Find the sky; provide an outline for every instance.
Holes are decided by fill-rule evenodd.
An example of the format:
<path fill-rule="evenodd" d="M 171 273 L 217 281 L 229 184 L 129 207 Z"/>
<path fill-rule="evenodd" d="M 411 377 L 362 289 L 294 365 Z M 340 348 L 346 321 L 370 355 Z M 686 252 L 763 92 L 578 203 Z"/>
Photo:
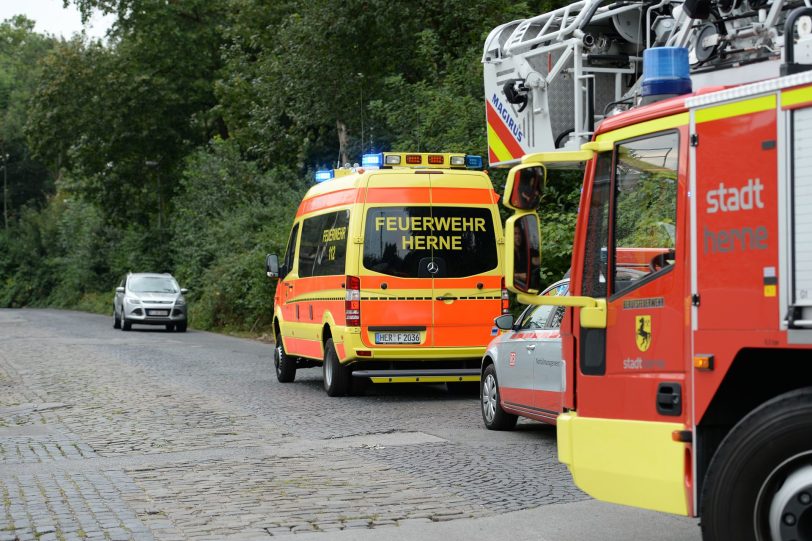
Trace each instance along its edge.
<path fill-rule="evenodd" d="M 49 33 L 69 39 L 74 33 L 81 32 L 83 27 L 78 9 L 72 4 L 67 8 L 63 8 L 63 0 L 0 0 L 0 20 L 5 20 L 17 14 L 23 14 L 36 22 L 35 30 L 42 33 Z M 96 13 L 85 28 L 88 37 L 92 38 L 103 37 L 106 31 L 114 20 L 113 16 L 103 17 Z"/>

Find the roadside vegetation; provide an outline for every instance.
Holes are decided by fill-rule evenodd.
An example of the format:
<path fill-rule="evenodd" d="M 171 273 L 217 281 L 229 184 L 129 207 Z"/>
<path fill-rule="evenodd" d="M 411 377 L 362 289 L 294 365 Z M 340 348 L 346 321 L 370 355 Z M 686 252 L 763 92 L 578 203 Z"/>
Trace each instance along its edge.
<path fill-rule="evenodd" d="M 191 324 L 199 328 L 261 333 L 269 324 L 275 283 L 264 276 L 264 254 L 283 252 L 293 214 L 316 169 L 359 160 L 362 152 L 390 150 L 453 151 L 487 155 L 481 53 L 486 34 L 498 24 L 541 13 L 555 6 L 548 1 L 456 0 L 398 2 L 315 0 L 307 2 L 248 0 L 68 0 L 88 15 L 96 9 L 118 16 L 106 42 L 94 42 L 78 35 L 67 41 L 35 33 L 33 22 L 20 16 L 0 23 L 0 159 L 7 188 L 0 196 L 4 210 L 0 231 L 0 307 L 49 306 L 112 312 L 112 291 L 126 271 L 172 272 L 190 292 Z M 579 178 L 552 181 L 542 204 L 545 284 L 561 277 L 568 267 Z M 500 190 L 505 172 L 493 171 L 494 182 Z"/>

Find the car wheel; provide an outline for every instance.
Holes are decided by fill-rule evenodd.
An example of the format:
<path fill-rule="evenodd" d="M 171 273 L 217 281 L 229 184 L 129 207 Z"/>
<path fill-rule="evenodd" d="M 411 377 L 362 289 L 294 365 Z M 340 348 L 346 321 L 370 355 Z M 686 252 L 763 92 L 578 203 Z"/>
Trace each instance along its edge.
<path fill-rule="evenodd" d="M 735 426 L 725 438 L 711 460 L 703 487 L 701 518 L 702 538 L 707 541 L 718 541 L 734 539 L 738 541 L 753 541 L 757 539 L 792 540 L 812 540 L 812 408 L 812 388 L 804 388 L 783 394 L 758 407 Z"/>
<path fill-rule="evenodd" d="M 479 392 L 479 383 L 475 381 L 471 382 L 465 381 L 461 382 L 446 382 L 446 387 L 449 394 L 456 396 L 466 396 L 475 397 Z"/>
<path fill-rule="evenodd" d="M 118 312 L 114 304 L 114 317 L 113 328 L 116 329 L 120 329 L 121 327 L 121 320 L 119 317 Z"/>
<path fill-rule="evenodd" d="M 328 395 L 332 397 L 345 395 L 349 392 L 350 375 L 350 371 L 347 367 L 340 364 L 339 359 L 334 346 L 333 339 L 329 338 L 325 344 L 325 356 L 323 364 L 324 380 L 324 388 Z"/>
<path fill-rule="evenodd" d="M 486 428 L 493 430 L 510 430 L 514 428 L 518 419 L 517 415 L 510 414 L 504 411 L 499 402 L 499 389 L 495 366 L 491 364 L 486 367 L 483 373 L 481 380 L 480 391 L 480 398 L 482 417 Z"/>
<path fill-rule="evenodd" d="M 182 321 L 182 322 L 175 324 L 174 323 L 174 328 L 179 332 L 186 332 L 187 330 L 187 321 Z"/>
<path fill-rule="evenodd" d="M 171 332 L 175 330 L 175 325 L 173 324 L 167 324 L 165 327 L 167 332 L 168 331 Z"/>
<path fill-rule="evenodd" d="M 281 383 L 293 382 L 296 374 L 296 361 L 288 355 L 284 348 L 281 335 L 277 334 L 275 337 L 274 360 L 274 364 L 277 380 Z"/>
<path fill-rule="evenodd" d="M 132 323 L 128 321 L 122 316 L 122 318 L 121 327 L 122 331 L 130 331 L 131 329 Z"/>

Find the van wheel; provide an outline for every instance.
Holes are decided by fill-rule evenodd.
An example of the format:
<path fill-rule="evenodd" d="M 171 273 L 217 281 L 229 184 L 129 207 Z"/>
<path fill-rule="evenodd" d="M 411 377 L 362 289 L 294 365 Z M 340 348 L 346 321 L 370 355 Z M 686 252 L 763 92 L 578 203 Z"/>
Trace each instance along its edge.
<path fill-rule="evenodd" d="M 274 363 L 277 379 L 281 383 L 293 382 L 296 374 L 296 361 L 287 354 L 282 341 L 281 335 L 277 334 L 275 338 Z"/>
<path fill-rule="evenodd" d="M 324 388 L 328 395 L 332 397 L 345 395 L 349 392 L 350 372 L 348 368 L 340 364 L 339 359 L 334 346 L 333 339 L 329 338 L 325 344 L 325 358 L 323 363 L 324 381 Z"/>
<path fill-rule="evenodd" d="M 495 367 L 492 363 L 485 370 L 482 376 L 480 388 L 480 399 L 482 418 L 487 429 L 494 430 L 512 430 L 517 423 L 518 417 L 503 410 L 499 402 L 499 390 Z"/>
<path fill-rule="evenodd" d="M 772 539 L 776 541 L 796 540 L 801 541 L 812 539 L 812 412 L 812 387 L 789 392 L 768 401 L 749 414 L 730 431 L 711 460 L 703 487 L 701 517 L 703 541 Z"/>

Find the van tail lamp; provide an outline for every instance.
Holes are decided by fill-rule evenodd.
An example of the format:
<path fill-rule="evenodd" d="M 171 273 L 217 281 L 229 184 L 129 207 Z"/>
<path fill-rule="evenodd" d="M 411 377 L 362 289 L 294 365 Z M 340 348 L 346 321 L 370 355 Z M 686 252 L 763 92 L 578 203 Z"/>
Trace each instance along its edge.
<path fill-rule="evenodd" d="M 411 165 L 418 165 L 422 163 L 422 156 L 418 154 L 408 154 L 405 158 L 406 160 L 406 164 Z"/>
<path fill-rule="evenodd" d="M 505 285 L 505 279 L 506 278 L 502 277 L 501 282 L 501 311 L 502 315 L 510 313 L 510 301 L 508 291 Z"/>
<path fill-rule="evenodd" d="M 714 356 L 711 354 L 698 354 L 693 356 L 694 368 L 698 370 L 711 371 L 714 369 Z"/>
<path fill-rule="evenodd" d="M 360 278 L 355 276 L 346 276 L 345 314 L 346 326 L 351 327 L 356 327 L 360 326 Z"/>
<path fill-rule="evenodd" d="M 442 155 L 429 155 L 428 158 L 428 163 L 432 165 L 440 165 L 444 164 L 444 156 Z"/>

